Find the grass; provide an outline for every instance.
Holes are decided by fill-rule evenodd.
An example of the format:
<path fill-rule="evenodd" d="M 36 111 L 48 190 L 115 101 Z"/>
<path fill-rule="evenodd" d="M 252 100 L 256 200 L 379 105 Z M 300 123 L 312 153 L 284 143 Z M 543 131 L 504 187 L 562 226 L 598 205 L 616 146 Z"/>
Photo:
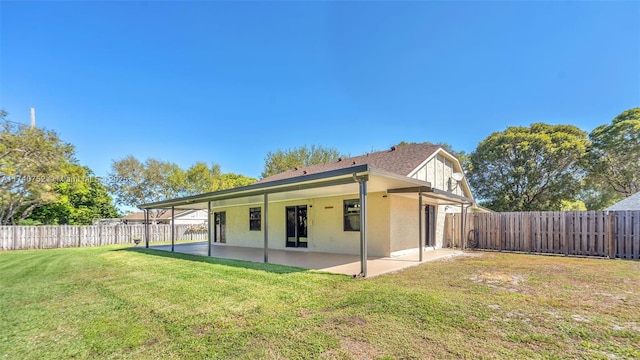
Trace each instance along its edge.
<path fill-rule="evenodd" d="M 364 280 L 275 265 L 215 259 L 149 250 L 129 250 L 119 245 L 95 248 L 17 251 L 0 253 L 0 357 L 4 359 L 89 358 L 208 358 L 325 359 L 562 358 L 640 358 L 640 262 L 487 253 L 424 264 L 402 272 Z"/>

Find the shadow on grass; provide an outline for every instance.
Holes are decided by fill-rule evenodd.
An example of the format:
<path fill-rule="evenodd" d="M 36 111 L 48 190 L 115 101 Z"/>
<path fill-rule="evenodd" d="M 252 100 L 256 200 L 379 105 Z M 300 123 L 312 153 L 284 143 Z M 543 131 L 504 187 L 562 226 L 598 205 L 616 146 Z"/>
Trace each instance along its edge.
<path fill-rule="evenodd" d="M 228 266 L 254 270 L 258 270 L 278 274 L 285 274 L 303 272 L 309 271 L 309 269 L 269 263 L 262 263 L 240 260 L 201 256 L 174 252 L 170 252 L 162 250 L 149 249 L 141 247 L 127 247 L 129 248 L 116 249 L 111 251 L 127 251 L 141 253 L 156 256 L 183 260 Z"/>

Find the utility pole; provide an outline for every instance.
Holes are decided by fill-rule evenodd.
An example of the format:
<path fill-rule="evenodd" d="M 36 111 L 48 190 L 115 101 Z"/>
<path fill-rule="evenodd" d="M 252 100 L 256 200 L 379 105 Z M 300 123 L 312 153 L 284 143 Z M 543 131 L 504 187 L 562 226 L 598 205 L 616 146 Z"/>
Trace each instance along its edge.
<path fill-rule="evenodd" d="M 31 128 L 32 130 L 35 129 L 36 124 L 35 119 L 35 108 L 33 107 L 30 108 L 31 122 Z"/>

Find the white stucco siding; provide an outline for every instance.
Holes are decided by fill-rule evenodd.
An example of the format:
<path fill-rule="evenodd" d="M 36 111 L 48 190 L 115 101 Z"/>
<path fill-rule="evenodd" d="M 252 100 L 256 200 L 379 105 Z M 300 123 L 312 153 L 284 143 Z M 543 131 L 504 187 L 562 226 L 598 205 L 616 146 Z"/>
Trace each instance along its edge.
<path fill-rule="evenodd" d="M 418 204 L 417 200 L 398 195 L 389 194 L 391 211 L 390 212 L 390 230 L 391 234 L 390 251 L 395 252 L 403 250 L 418 248 Z"/>
<path fill-rule="evenodd" d="M 445 210 L 445 206 L 436 206 L 436 212 L 435 214 L 436 218 L 435 241 L 435 248 L 444 248 L 445 222 L 445 217 L 446 215 Z"/>
<path fill-rule="evenodd" d="M 418 203 L 417 199 L 413 199 L 394 194 L 391 199 L 390 225 L 391 235 L 391 253 L 398 252 L 405 250 L 418 250 L 419 232 L 419 224 Z M 435 208 L 435 229 L 434 233 L 435 239 L 435 248 L 442 248 L 444 245 L 444 240 L 445 230 L 444 226 L 445 218 L 445 206 L 432 204 Z M 426 245 L 426 221 L 424 211 L 423 213 L 423 224 L 422 229 L 423 233 L 422 242 Z M 424 206 L 429 203 L 427 199 L 423 199 Z"/>
<path fill-rule="evenodd" d="M 344 222 L 343 205 L 345 199 L 359 199 L 359 194 L 348 196 L 331 197 L 284 202 L 270 203 L 268 224 L 269 228 L 269 248 L 274 249 L 336 253 L 357 255 L 360 251 L 360 231 L 344 231 Z M 226 243 L 231 246 L 255 247 L 259 248 L 263 247 L 264 235 L 264 210 L 262 204 L 223 208 L 215 208 L 215 212 L 226 211 Z M 367 195 L 368 207 L 367 221 L 368 229 L 368 254 L 372 256 L 389 256 L 389 205 L 388 198 L 384 197 L 384 193 L 372 193 Z M 286 248 L 286 206 L 307 205 L 308 235 L 307 248 Z M 250 207 L 261 207 L 262 222 L 260 231 L 249 231 L 249 211 Z"/>
<path fill-rule="evenodd" d="M 258 247 L 263 247 L 263 231 L 251 231 L 249 228 L 249 209 L 255 207 L 263 207 L 259 205 L 250 205 L 248 206 L 241 206 L 224 209 L 216 209 L 215 212 L 225 211 L 226 215 L 226 243 L 233 246 Z M 263 228 L 265 224 L 261 223 L 261 228 Z"/>

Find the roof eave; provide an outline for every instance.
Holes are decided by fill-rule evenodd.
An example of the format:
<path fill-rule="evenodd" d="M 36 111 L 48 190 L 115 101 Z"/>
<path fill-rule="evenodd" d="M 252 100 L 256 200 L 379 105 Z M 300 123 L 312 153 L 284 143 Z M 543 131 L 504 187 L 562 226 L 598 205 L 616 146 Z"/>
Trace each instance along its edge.
<path fill-rule="evenodd" d="M 139 209 L 154 209 L 205 202 L 215 200 L 222 198 L 231 198 L 248 196 L 280 191 L 286 191 L 286 189 L 297 185 L 319 183 L 330 179 L 351 176 L 355 174 L 360 175 L 364 175 L 370 171 L 368 164 L 363 164 L 346 168 L 288 178 L 261 183 L 256 183 L 241 187 L 202 194 L 183 197 L 138 205 Z"/>

